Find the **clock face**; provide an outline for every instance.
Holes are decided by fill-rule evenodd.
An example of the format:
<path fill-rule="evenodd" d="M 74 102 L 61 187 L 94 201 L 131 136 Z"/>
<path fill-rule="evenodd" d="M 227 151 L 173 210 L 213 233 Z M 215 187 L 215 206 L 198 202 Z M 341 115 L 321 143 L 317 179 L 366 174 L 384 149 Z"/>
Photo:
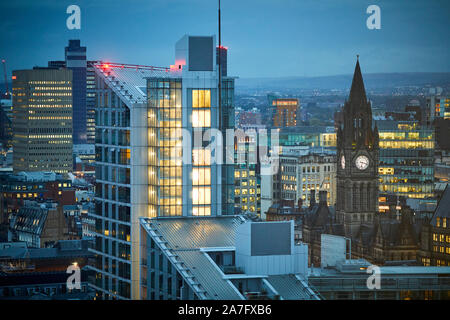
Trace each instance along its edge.
<path fill-rule="evenodd" d="M 369 165 L 369 160 L 366 156 L 362 155 L 356 158 L 355 163 L 356 167 L 360 170 L 366 170 Z"/>
<path fill-rule="evenodd" d="M 341 165 L 342 169 L 345 169 L 345 158 L 342 154 L 341 159 Z"/>

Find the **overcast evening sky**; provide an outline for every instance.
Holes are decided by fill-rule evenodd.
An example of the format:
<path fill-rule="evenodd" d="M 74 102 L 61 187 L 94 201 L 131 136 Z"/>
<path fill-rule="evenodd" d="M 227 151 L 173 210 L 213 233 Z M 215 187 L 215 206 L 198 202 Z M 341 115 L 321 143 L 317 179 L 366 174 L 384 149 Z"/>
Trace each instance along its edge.
<path fill-rule="evenodd" d="M 348 74 L 353 72 L 356 54 L 360 54 L 361 65 L 364 73 L 396 72 L 450 72 L 450 1 L 446 0 L 352 0 L 222 0 L 222 44 L 229 47 L 228 74 L 244 77 L 320 76 L 325 75 Z M 217 0 L 95 0 L 85 1 L 69 0 L 20 0 L 8 1 L 2 0 L 0 6 L 0 58 L 7 58 L 8 74 L 15 69 L 26 69 L 37 65 L 46 66 L 48 60 L 64 60 L 64 48 L 69 39 L 81 39 L 82 45 L 87 46 L 88 59 L 159 66 L 168 66 L 174 62 L 174 43 L 185 34 L 200 35 L 217 34 Z M 71 3 L 81 7 L 81 30 L 68 30 L 66 26 L 66 9 Z M 377 4 L 381 9 L 381 30 L 369 30 L 366 26 L 367 6 Z"/>

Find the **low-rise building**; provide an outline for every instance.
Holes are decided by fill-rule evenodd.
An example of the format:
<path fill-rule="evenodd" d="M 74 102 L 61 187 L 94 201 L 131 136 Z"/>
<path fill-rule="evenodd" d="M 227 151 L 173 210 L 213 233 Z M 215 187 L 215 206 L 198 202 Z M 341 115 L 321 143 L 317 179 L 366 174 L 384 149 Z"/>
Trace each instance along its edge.
<path fill-rule="evenodd" d="M 141 234 L 141 298 L 154 300 L 179 299 L 247 300 L 254 299 L 287 299 L 302 300 L 319 299 L 318 295 L 307 285 L 306 277 L 307 271 L 307 247 L 303 244 L 294 244 L 294 222 L 251 222 L 241 216 L 216 216 L 218 217 L 156 219 L 140 218 Z"/>
<path fill-rule="evenodd" d="M 445 300 L 450 299 L 450 268 L 427 267 L 413 266 L 382 266 L 377 269 L 379 278 L 379 287 L 376 287 L 376 282 L 369 279 L 376 271 L 370 268 L 371 264 L 364 259 L 350 260 L 339 261 L 335 266 L 327 268 L 314 269 L 308 278 L 308 283 L 317 290 L 324 299 L 329 300 L 441 300 Z"/>
<path fill-rule="evenodd" d="M 272 175 L 261 176 L 261 218 L 266 219 L 265 214 L 272 204 L 280 202 L 284 200 L 290 200 L 297 204 L 301 200 L 304 205 L 308 206 L 311 201 L 311 191 L 315 191 L 315 197 L 314 202 L 319 201 L 318 195 L 320 190 L 327 191 L 327 202 L 330 206 L 334 206 L 336 202 L 336 155 L 335 150 L 316 148 L 301 147 L 289 148 L 283 147 L 282 153 L 279 157 L 279 168 L 278 172 Z"/>
<path fill-rule="evenodd" d="M 440 200 L 432 218 L 428 224 L 424 225 L 421 235 L 421 244 L 418 256 L 418 259 L 421 264 L 425 266 L 450 266 L 450 188 L 448 184 Z"/>
<path fill-rule="evenodd" d="M 10 173 L 6 173 L 0 174 L 0 223 L 8 223 L 10 215 L 17 212 L 24 204 L 25 200 L 51 200 L 57 202 L 59 206 L 75 204 L 75 189 L 73 188 L 71 180 L 63 178 L 62 175 L 51 172 L 21 172 L 16 174 Z"/>
<path fill-rule="evenodd" d="M 25 201 L 24 206 L 17 212 L 12 214 L 10 218 L 9 241 L 17 241 L 26 242 L 28 246 L 37 248 L 46 247 L 55 243 L 59 240 L 67 240 L 73 238 L 69 232 L 69 219 L 66 218 L 63 212 L 63 208 L 55 202 L 47 202 Z"/>

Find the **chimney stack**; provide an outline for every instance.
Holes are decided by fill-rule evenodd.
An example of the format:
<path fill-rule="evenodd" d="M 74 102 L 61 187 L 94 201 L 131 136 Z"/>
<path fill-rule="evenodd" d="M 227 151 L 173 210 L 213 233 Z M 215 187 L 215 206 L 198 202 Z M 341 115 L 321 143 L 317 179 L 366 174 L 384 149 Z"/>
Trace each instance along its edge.
<path fill-rule="evenodd" d="M 313 207 L 316 203 L 315 191 L 314 189 L 310 191 L 310 207 Z"/>
<path fill-rule="evenodd" d="M 301 209 L 303 204 L 303 201 L 300 197 L 298 200 L 298 205 L 299 211 Z"/>
<path fill-rule="evenodd" d="M 327 192 L 326 190 L 323 190 L 319 191 L 319 204 L 327 204 Z"/>

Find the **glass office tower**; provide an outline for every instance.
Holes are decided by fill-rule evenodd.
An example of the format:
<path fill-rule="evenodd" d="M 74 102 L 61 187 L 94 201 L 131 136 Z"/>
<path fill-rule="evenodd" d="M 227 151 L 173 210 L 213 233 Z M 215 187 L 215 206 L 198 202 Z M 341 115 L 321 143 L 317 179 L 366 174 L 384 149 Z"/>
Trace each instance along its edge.
<path fill-rule="evenodd" d="M 427 126 L 422 125 L 417 121 L 378 120 L 377 123 L 380 140 L 379 144 L 380 148 L 379 166 L 380 184 L 380 199 L 388 195 L 394 195 L 403 196 L 411 198 L 422 198 L 433 197 L 434 185 L 434 140 L 433 129 Z"/>
<path fill-rule="evenodd" d="M 66 69 L 44 68 L 35 67 L 31 70 L 13 70 L 13 130 L 14 134 L 13 143 L 13 168 L 15 172 L 24 171 L 52 171 L 65 174 L 72 171 L 73 164 L 72 147 L 72 71 Z"/>

